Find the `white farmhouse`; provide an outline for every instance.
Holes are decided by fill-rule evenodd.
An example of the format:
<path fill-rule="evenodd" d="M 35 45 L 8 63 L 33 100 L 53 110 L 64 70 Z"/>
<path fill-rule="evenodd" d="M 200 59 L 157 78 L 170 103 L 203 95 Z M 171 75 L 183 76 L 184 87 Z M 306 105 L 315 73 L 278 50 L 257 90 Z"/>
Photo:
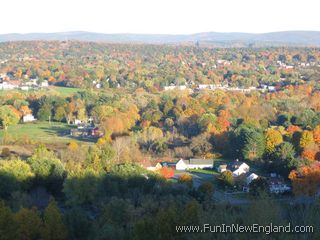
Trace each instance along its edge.
<path fill-rule="evenodd" d="M 232 175 L 236 177 L 249 172 L 250 171 L 250 167 L 246 163 L 242 162 L 237 159 L 237 160 L 233 162 L 229 165 L 229 170 L 234 174 Z"/>
<path fill-rule="evenodd" d="M 176 170 L 181 171 L 187 170 L 188 168 L 188 163 L 187 165 L 186 160 L 180 159 L 176 164 Z"/>
<path fill-rule="evenodd" d="M 196 169 L 213 168 L 214 164 L 214 163 L 213 159 L 194 159 L 186 160 L 180 159 L 176 164 L 176 170 L 181 170 Z"/>

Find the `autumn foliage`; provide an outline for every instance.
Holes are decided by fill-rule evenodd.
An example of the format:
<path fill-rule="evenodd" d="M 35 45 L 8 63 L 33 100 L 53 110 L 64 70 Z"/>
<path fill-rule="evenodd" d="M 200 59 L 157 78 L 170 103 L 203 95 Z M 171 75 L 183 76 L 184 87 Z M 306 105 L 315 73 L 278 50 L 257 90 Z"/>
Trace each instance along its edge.
<path fill-rule="evenodd" d="M 172 178 L 174 175 L 174 169 L 172 168 L 166 167 L 164 167 L 159 170 L 159 171 L 162 176 L 167 179 Z"/>
<path fill-rule="evenodd" d="M 292 182 L 293 187 L 293 191 L 295 195 L 308 195 L 312 196 L 315 195 L 320 185 L 320 165 L 318 164 L 314 164 L 311 166 L 306 166 L 302 167 L 297 170 L 292 170 L 289 175 L 289 178 Z"/>

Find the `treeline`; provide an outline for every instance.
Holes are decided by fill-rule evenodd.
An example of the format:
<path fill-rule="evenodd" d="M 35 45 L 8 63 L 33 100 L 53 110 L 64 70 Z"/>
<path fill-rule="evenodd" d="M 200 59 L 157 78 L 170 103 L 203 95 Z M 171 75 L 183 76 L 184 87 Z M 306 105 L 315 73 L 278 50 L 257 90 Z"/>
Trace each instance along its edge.
<path fill-rule="evenodd" d="M 110 160 L 110 150 L 107 145 L 87 151 L 85 166 L 71 169 L 63 164 L 66 158 L 66 152 L 61 160 L 52 152 L 41 145 L 31 157 L 26 160 L 13 159 L 7 160 L 1 160 L 0 171 L 0 196 L 2 200 L 0 207 L 0 223 L 1 239 L 140 239 L 249 239 L 299 239 L 303 238 L 312 239 L 319 239 L 319 202 L 292 205 L 282 204 L 275 199 L 269 197 L 262 192 L 249 204 L 239 204 L 233 205 L 217 203 L 212 200 L 212 195 L 215 190 L 210 182 L 205 182 L 198 188 L 193 188 L 191 184 L 186 184 L 182 181 L 175 183 L 166 180 L 160 175 L 145 170 L 138 165 L 130 164 L 113 164 Z M 176 226 L 209 224 L 211 225 L 232 224 L 249 225 L 253 224 L 268 225 L 272 223 L 276 225 L 313 226 L 313 233 L 290 234 L 286 233 L 274 233 L 269 235 L 264 233 L 244 233 L 240 234 L 212 233 L 181 233 L 176 231 Z M 69 158 L 77 161 L 75 156 L 81 155 L 82 151 L 73 144 L 69 148 L 70 154 Z"/>

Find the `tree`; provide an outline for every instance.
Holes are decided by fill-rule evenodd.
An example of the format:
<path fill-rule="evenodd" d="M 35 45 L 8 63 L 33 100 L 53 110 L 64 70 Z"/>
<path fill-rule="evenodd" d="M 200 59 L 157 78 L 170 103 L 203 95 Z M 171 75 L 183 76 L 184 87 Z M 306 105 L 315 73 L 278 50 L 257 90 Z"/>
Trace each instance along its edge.
<path fill-rule="evenodd" d="M 144 145 L 147 149 L 150 149 L 154 141 L 155 142 L 157 140 L 161 140 L 163 137 L 163 133 L 161 129 L 156 127 L 150 126 L 152 127 L 145 128 L 141 134 L 140 133 L 139 140 L 140 144 Z"/>
<path fill-rule="evenodd" d="M 55 193 L 60 190 L 65 176 L 65 170 L 64 166 L 61 161 L 57 158 L 53 152 L 47 150 L 45 146 L 42 145 L 37 148 L 32 156 L 27 160 L 36 176 L 37 183 L 43 184 L 49 188 L 49 190 Z"/>
<path fill-rule="evenodd" d="M 18 227 L 17 230 L 18 239 L 27 239 L 25 240 L 32 239 L 39 239 L 41 235 L 42 226 L 42 222 L 38 212 L 35 208 L 30 209 L 22 208 L 15 214 L 14 218 L 16 222 Z"/>
<path fill-rule="evenodd" d="M 225 171 L 220 174 L 220 175 L 219 179 L 222 185 L 228 187 L 233 187 L 235 183 L 235 182 L 232 172 L 228 170 Z"/>
<path fill-rule="evenodd" d="M 212 146 L 210 142 L 209 141 L 210 135 L 206 133 L 204 133 L 192 138 L 191 141 L 190 147 L 194 155 L 204 157 L 209 153 L 212 151 Z"/>
<path fill-rule="evenodd" d="M 66 112 L 64 107 L 63 106 L 59 106 L 55 109 L 54 114 L 54 120 L 61 122 L 62 121 L 66 118 Z"/>
<path fill-rule="evenodd" d="M 203 182 L 199 187 L 198 190 L 200 194 L 200 198 L 203 200 L 207 199 L 210 200 L 212 199 L 212 195 L 214 191 L 214 187 L 212 183 L 209 181 L 205 181 L 207 182 Z"/>
<path fill-rule="evenodd" d="M 11 152 L 9 148 L 5 147 L 3 149 L 2 147 L 1 153 L 1 157 L 4 158 L 9 158 L 11 156 Z"/>
<path fill-rule="evenodd" d="M 308 160 L 320 160 L 318 159 L 319 157 L 319 146 L 316 144 L 308 144 L 303 150 L 301 154 L 301 158 L 302 157 Z"/>
<path fill-rule="evenodd" d="M 290 136 L 291 136 L 296 132 L 302 131 L 300 130 L 302 129 L 298 126 L 294 125 L 290 125 L 287 127 L 287 131 Z"/>
<path fill-rule="evenodd" d="M 320 145 L 320 125 L 316 126 L 316 127 L 313 131 L 313 135 L 315 143 Z"/>
<path fill-rule="evenodd" d="M 75 207 L 73 207 L 73 208 L 69 210 L 64 214 L 65 216 L 65 220 L 68 231 L 68 239 L 77 240 L 86 240 L 91 238 L 93 232 L 92 223 L 92 222 L 88 217 L 86 213 L 83 209 Z"/>
<path fill-rule="evenodd" d="M 8 198 L 12 192 L 28 188 L 30 184 L 30 182 L 34 176 L 34 174 L 31 170 L 30 166 L 24 161 L 20 160 L 2 160 L 4 161 L 0 161 L 0 196 L 4 198 Z"/>
<path fill-rule="evenodd" d="M 44 218 L 43 216 L 44 224 L 42 238 L 45 240 L 62 240 L 67 239 L 67 231 L 66 227 L 63 222 L 62 216 L 55 201 L 51 197 L 49 204 L 45 210 L 44 213 Z"/>
<path fill-rule="evenodd" d="M 1 239 L 6 240 L 18 239 L 17 230 L 17 225 L 15 219 L 14 221 L 14 216 L 10 208 L 6 207 L 3 201 L 0 201 L 0 233 Z"/>
<path fill-rule="evenodd" d="M 167 167 L 162 167 L 159 171 L 162 176 L 167 179 L 172 178 L 174 175 L 174 169 Z"/>
<path fill-rule="evenodd" d="M 277 146 L 283 142 L 282 134 L 278 131 L 274 129 L 270 128 L 268 129 L 267 129 L 265 133 L 266 145 L 266 151 L 269 153 L 273 152 Z"/>
<path fill-rule="evenodd" d="M 87 168 L 76 172 L 69 173 L 68 176 L 64 182 L 63 187 L 63 191 L 66 197 L 66 203 L 71 206 L 75 206 L 89 204 L 93 204 L 96 198 L 98 191 L 98 177 L 99 177 L 98 173 L 91 168 Z"/>
<path fill-rule="evenodd" d="M 215 127 L 215 126 L 217 119 L 216 115 L 215 115 L 212 113 L 208 113 L 204 114 L 199 118 L 198 123 L 202 131 L 210 132 L 214 132 L 216 130 Z"/>
<path fill-rule="evenodd" d="M 51 106 L 48 104 L 44 104 L 39 110 L 37 114 L 38 119 L 42 121 L 50 120 L 48 119 L 50 118 L 52 114 L 51 110 Z"/>
<path fill-rule="evenodd" d="M 276 147 L 274 152 L 271 154 L 271 158 L 273 167 L 273 171 L 281 171 L 279 172 L 284 173 L 288 174 L 288 170 L 289 172 L 294 166 L 295 168 L 294 162 L 296 153 L 292 144 L 288 142 L 284 142 Z"/>
<path fill-rule="evenodd" d="M 179 176 L 178 180 L 180 183 L 184 183 L 188 185 L 190 187 L 192 187 L 193 183 L 193 180 L 191 175 L 189 174 L 183 174 Z"/>
<path fill-rule="evenodd" d="M 41 145 L 35 150 L 35 151 L 33 155 L 27 160 L 36 176 L 42 178 L 55 177 L 62 178 L 64 174 L 64 167 L 60 160 L 57 158 L 53 152 L 48 150 L 45 146 Z"/>
<path fill-rule="evenodd" d="M 314 140 L 312 131 L 306 130 L 304 132 L 303 130 L 299 143 L 300 148 L 302 148 L 302 149 L 314 143 Z"/>
<path fill-rule="evenodd" d="M 292 170 L 289 175 L 288 177 L 292 182 L 293 187 L 293 191 L 295 195 L 307 195 L 314 196 L 316 193 L 318 189 L 320 182 L 320 165 L 318 164 L 314 164 L 311 166 L 304 166 L 296 170 Z"/>
<path fill-rule="evenodd" d="M 78 150 L 79 149 L 79 145 L 76 141 L 72 141 L 68 144 L 68 148 L 69 150 L 74 152 Z"/>
<path fill-rule="evenodd" d="M 0 123 L 4 129 L 5 130 L 7 130 L 10 125 L 16 125 L 19 121 L 19 116 L 14 112 L 10 106 L 6 105 L 0 107 Z"/>
<path fill-rule="evenodd" d="M 257 177 L 259 178 L 253 180 L 250 184 L 249 187 L 249 191 L 252 195 L 257 196 L 262 195 L 260 194 L 269 192 L 269 185 L 266 179 L 261 177 Z"/>
<path fill-rule="evenodd" d="M 265 148 L 265 141 L 263 133 L 259 130 L 252 127 L 248 127 L 244 126 L 236 130 L 235 135 L 235 140 L 234 138 L 236 150 L 242 155 L 239 155 L 245 159 L 251 160 L 255 160 L 261 158 L 264 152 Z"/>

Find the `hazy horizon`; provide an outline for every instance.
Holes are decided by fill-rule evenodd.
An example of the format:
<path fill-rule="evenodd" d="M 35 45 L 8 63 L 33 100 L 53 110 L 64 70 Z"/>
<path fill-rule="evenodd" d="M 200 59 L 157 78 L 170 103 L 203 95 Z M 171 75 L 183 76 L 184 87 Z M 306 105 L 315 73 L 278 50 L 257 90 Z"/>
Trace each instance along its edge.
<path fill-rule="evenodd" d="M 110 34 L 128 33 L 135 34 L 156 34 L 185 35 L 206 32 L 240 33 L 264 33 L 284 31 L 320 31 L 320 24 L 317 14 L 317 2 L 313 0 L 295 1 L 284 0 L 280 1 L 275 0 L 255 2 L 251 0 L 244 0 L 240 1 L 234 0 L 217 1 L 203 0 L 174 1 L 170 0 L 156 1 L 139 0 L 135 1 L 121 0 L 104 2 L 100 0 L 65 0 L 48 1 L 32 0 L 27 1 L 19 0 L 9 0 L 2 2 L 2 18 L 6 23 L 1 25 L 0 34 L 17 33 L 23 34 L 28 33 L 49 33 L 83 31 Z"/>
<path fill-rule="evenodd" d="M 66 31 L 54 32 L 23 32 L 25 33 L 18 32 L 0 33 L 1 35 L 14 34 L 24 35 L 31 34 L 53 34 L 74 33 L 96 33 L 100 34 L 121 35 L 129 34 L 136 35 L 186 35 L 186 36 L 190 35 L 206 33 L 213 33 L 232 34 L 236 34 L 240 33 L 245 34 L 257 34 L 255 35 L 264 34 L 274 33 L 285 32 L 320 32 L 320 30 L 302 30 L 296 29 L 298 30 L 285 30 L 281 31 L 261 32 L 244 32 L 234 31 L 230 32 L 222 31 L 210 31 L 204 32 L 182 33 L 150 33 L 130 32 L 109 32 L 111 33 L 89 31 L 79 30 Z"/>

